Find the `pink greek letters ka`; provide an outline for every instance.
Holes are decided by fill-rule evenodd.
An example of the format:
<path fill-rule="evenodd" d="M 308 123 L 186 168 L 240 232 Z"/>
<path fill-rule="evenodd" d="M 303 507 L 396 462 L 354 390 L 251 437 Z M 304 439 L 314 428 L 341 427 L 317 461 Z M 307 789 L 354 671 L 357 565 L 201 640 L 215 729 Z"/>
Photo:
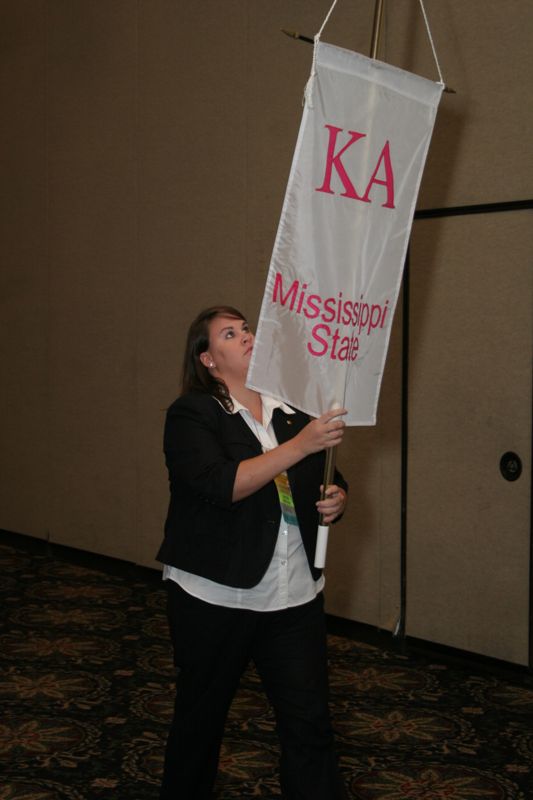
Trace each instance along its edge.
<path fill-rule="evenodd" d="M 346 151 L 361 139 L 366 138 L 366 134 L 353 131 L 348 131 L 350 138 L 347 143 L 335 152 L 339 133 L 344 133 L 343 129 L 326 123 L 325 127 L 329 132 L 329 139 L 326 157 L 324 179 L 322 184 L 316 191 L 332 194 L 336 194 L 331 187 L 332 172 L 334 167 L 344 189 L 340 196 L 371 204 L 370 191 L 375 183 L 386 188 L 387 198 L 386 202 L 381 205 L 385 208 L 394 209 L 394 176 L 390 152 L 390 145 L 388 139 L 384 144 L 374 170 L 369 180 L 363 195 L 359 195 L 348 174 L 341 160 Z M 384 177 L 377 177 L 381 167 L 384 172 Z"/>

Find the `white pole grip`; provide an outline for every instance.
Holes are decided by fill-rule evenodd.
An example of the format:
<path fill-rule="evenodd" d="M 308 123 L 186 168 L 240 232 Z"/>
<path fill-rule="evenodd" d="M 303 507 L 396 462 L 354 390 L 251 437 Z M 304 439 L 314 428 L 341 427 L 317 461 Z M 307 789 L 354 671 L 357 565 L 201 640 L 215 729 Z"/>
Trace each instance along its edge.
<path fill-rule="evenodd" d="M 323 525 L 323 515 L 320 513 L 314 561 L 314 567 L 321 569 L 325 567 L 328 540 L 329 526 Z M 326 448 L 326 456 L 323 483 L 323 488 L 321 496 L 321 500 L 325 499 L 327 489 L 334 479 L 336 451 L 336 447 Z M 341 408 L 340 403 L 334 403 L 332 409 Z"/>
<path fill-rule="evenodd" d="M 314 567 L 320 569 L 324 568 L 326 560 L 326 556 L 328 540 L 329 526 L 319 525 L 318 528 L 314 563 Z"/>

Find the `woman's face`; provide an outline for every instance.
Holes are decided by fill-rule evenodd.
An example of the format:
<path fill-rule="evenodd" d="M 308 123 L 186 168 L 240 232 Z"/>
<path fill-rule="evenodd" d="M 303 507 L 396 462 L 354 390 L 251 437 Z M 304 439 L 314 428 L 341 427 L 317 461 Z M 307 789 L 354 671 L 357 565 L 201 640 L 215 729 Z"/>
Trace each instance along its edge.
<path fill-rule="evenodd" d="M 247 373 L 254 341 L 254 337 L 246 320 L 238 319 L 233 317 L 222 316 L 213 318 L 209 324 L 209 349 L 200 355 L 200 360 L 212 373 L 216 377 L 223 379 L 226 383 L 245 378 Z"/>

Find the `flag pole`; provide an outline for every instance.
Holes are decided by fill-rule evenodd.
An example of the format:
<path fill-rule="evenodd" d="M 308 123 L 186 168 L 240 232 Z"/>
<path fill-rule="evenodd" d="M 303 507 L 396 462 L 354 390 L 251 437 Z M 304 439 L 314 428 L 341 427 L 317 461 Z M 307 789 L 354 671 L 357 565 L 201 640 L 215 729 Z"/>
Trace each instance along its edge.
<path fill-rule="evenodd" d="M 324 525 L 324 516 L 320 513 L 314 561 L 314 567 L 322 569 L 325 565 L 329 530 L 329 526 Z M 384 0 L 376 0 L 374 10 L 374 16 L 370 55 L 373 60 L 377 57 L 381 35 L 381 29 L 382 25 Z M 323 486 L 321 494 L 321 500 L 325 500 L 327 488 L 332 484 L 334 477 L 337 447 L 326 448 L 326 458 L 324 471 Z M 299 34 L 293 38 L 303 38 Z"/>
<path fill-rule="evenodd" d="M 381 29 L 383 17 L 383 7 L 384 3 L 383 0 L 376 0 L 375 4 L 374 13 L 373 30 L 372 35 L 370 55 L 371 59 L 376 59 L 378 52 L 381 35 Z"/>
<path fill-rule="evenodd" d="M 325 565 L 329 530 L 329 526 L 324 524 L 324 515 L 320 513 L 315 552 L 314 563 L 315 568 L 322 569 Z M 324 472 L 323 485 L 321 495 L 321 500 L 325 500 L 327 487 L 332 484 L 334 478 L 336 455 L 336 447 L 326 448 L 326 458 Z"/>

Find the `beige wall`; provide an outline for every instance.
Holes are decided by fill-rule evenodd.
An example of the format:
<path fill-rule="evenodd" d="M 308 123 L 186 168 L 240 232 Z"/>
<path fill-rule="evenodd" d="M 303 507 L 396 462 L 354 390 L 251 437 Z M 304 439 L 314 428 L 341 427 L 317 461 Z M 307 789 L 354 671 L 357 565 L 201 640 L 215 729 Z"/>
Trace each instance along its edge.
<path fill-rule="evenodd" d="M 149 565 L 160 541 L 167 496 L 161 449 L 163 411 L 177 393 L 182 341 L 192 313 L 211 302 L 230 301 L 256 319 L 301 114 L 301 94 L 310 69 L 311 47 L 281 35 L 282 27 L 313 35 L 330 4 L 313 0 L 4 0 L 1 31 L 2 171 L 2 266 L 0 293 L 2 353 L 0 527 Z M 522 90 L 532 66 L 527 32 L 533 10 L 527 1 L 443 0 L 426 4 L 445 79 L 458 93 L 443 96 L 418 206 L 424 208 L 519 199 L 531 196 L 531 171 L 526 167 L 532 116 Z M 395 320 L 376 428 L 350 429 L 338 459 L 352 486 L 352 505 L 331 541 L 328 568 L 328 609 L 333 613 L 392 630 L 398 617 L 400 596 L 401 312 Z M 384 59 L 432 78 L 437 76 L 416 0 L 388 2 L 381 55 Z M 339 2 L 323 37 L 327 41 L 368 53 L 372 25 L 373 1 Z M 432 222 L 431 239 L 447 241 L 446 257 L 454 258 L 455 222 Z M 431 401 L 421 382 L 410 388 L 420 419 Z M 481 230 L 471 256 L 482 264 L 492 246 Z M 446 298 L 446 293 L 423 306 L 423 315 L 430 320 Z M 430 618 L 423 632 L 426 638 L 446 639 Z M 509 659 L 523 660 L 523 648 L 509 650 Z M 466 489 L 457 504 L 470 503 Z M 524 638 L 522 605 L 519 637 Z"/>
<path fill-rule="evenodd" d="M 530 267 L 533 248 L 532 210 L 418 221 L 415 225 L 411 241 L 411 314 L 409 404 L 410 415 L 407 526 L 407 634 L 522 663 L 528 663 L 530 512 L 531 473 L 530 469 L 532 396 L 531 392 L 533 275 Z M 504 480 L 499 466 L 502 455 L 511 450 L 523 460 L 524 473 L 516 482 Z M 485 242 L 482 259 L 478 257 L 479 242 Z"/>

